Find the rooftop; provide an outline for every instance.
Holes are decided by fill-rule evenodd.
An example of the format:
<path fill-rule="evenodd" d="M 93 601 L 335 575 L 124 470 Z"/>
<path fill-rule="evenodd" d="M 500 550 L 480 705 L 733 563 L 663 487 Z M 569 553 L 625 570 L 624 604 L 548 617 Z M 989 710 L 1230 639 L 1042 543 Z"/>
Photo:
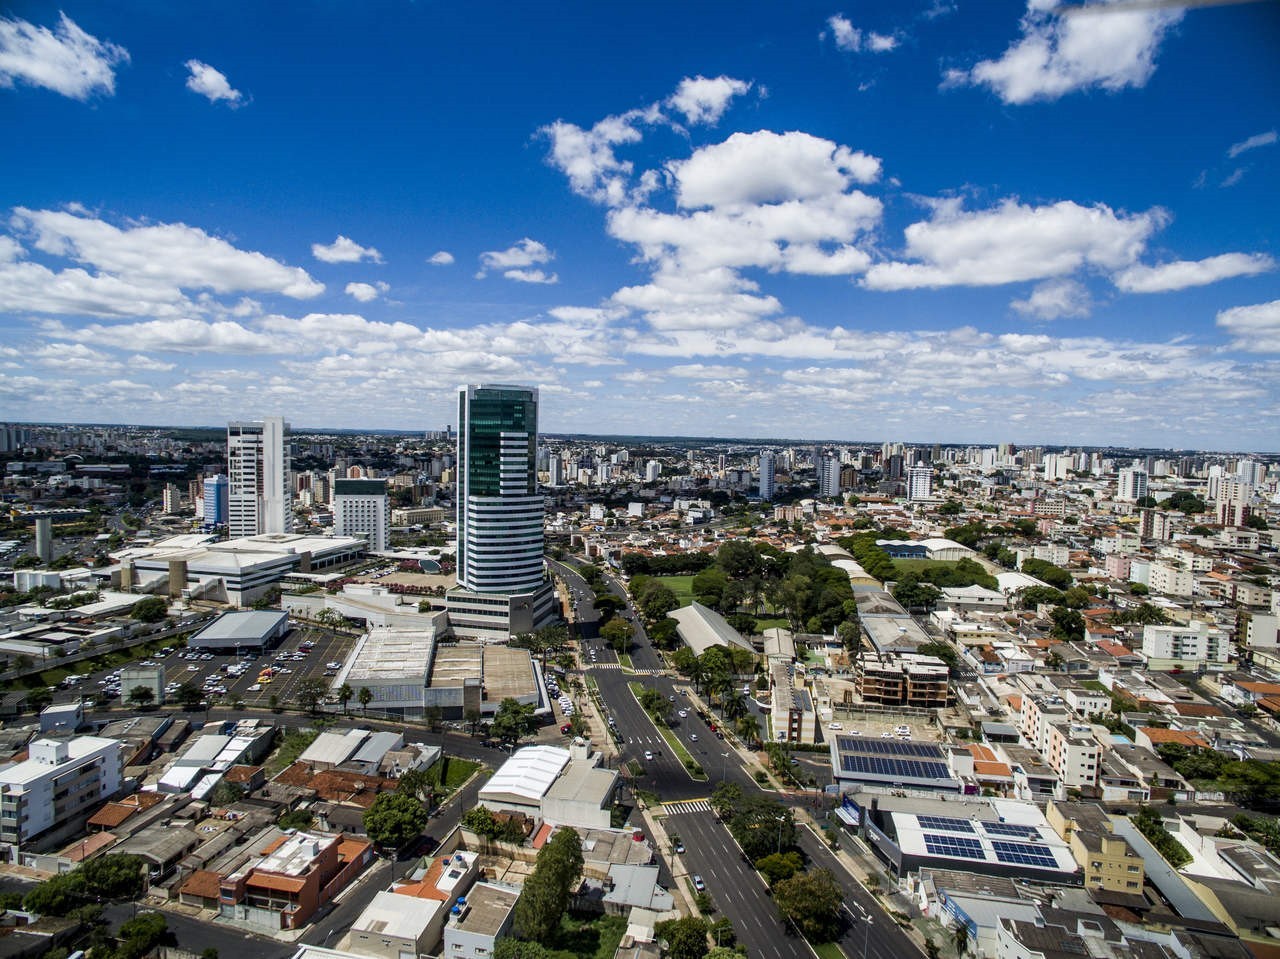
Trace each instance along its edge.
<path fill-rule="evenodd" d="M 425 688 L 429 668 L 436 644 L 435 629 L 413 629 L 397 627 L 374 627 L 361 639 L 349 661 L 349 667 L 344 679 L 354 687 L 362 683 L 402 680 L 406 677 L 419 679 Z"/>
<path fill-rule="evenodd" d="M 415 899 L 384 890 L 379 892 L 350 927 L 351 933 L 362 933 L 404 939 L 417 939 L 428 928 L 443 905 L 441 901 L 429 899 Z"/>
<path fill-rule="evenodd" d="M 519 897 L 519 891 L 487 883 L 476 883 L 472 888 L 459 915 L 452 915 L 449 921 L 450 926 L 478 935 L 496 936 L 501 932 Z"/>
<path fill-rule="evenodd" d="M 524 802 L 538 802 L 544 797 L 570 760 L 569 750 L 557 747 L 539 745 L 524 747 L 518 750 L 498 769 L 481 790 L 480 795 L 482 802 L 485 796 L 500 797 L 508 796 Z"/>

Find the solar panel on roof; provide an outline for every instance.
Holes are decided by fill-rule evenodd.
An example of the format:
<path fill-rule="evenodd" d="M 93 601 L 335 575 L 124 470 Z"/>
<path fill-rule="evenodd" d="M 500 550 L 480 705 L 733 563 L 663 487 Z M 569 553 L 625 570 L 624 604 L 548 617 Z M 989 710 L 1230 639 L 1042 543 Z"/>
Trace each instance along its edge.
<path fill-rule="evenodd" d="M 1050 850 L 1044 847 L 1028 843 L 1013 842 L 996 840 L 991 843 L 999 861 L 1013 864 L 1039 866 L 1050 868 L 1057 866 L 1057 860 Z"/>
<path fill-rule="evenodd" d="M 855 755 L 840 756 L 841 769 L 845 772 L 857 774 L 866 774 L 884 777 L 899 781 L 905 779 L 946 780 L 950 778 L 948 767 L 944 763 L 893 758 L 884 756 Z"/>
<path fill-rule="evenodd" d="M 927 852 L 933 855 L 940 855 L 958 858 L 982 860 L 985 858 L 981 842 L 977 839 L 943 834 L 925 833 L 923 837 Z"/>
<path fill-rule="evenodd" d="M 917 816 L 917 820 L 922 827 L 928 829 L 971 834 L 975 832 L 973 825 L 969 821 L 951 817 L 935 816 Z"/>
<path fill-rule="evenodd" d="M 988 835 L 997 836 L 1007 836 L 1021 838 L 1028 838 L 1038 835 L 1037 830 L 1032 826 L 998 822 L 982 822 L 982 828 Z"/>

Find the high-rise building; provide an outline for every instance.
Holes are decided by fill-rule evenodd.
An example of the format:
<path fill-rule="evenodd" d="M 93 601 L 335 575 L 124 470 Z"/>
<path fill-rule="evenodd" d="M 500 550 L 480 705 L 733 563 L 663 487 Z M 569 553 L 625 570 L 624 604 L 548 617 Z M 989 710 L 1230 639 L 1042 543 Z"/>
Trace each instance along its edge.
<path fill-rule="evenodd" d="M 181 507 L 181 492 L 178 486 L 172 483 L 166 483 L 162 492 L 162 509 L 164 514 L 171 515 L 177 514 Z"/>
<path fill-rule="evenodd" d="M 1148 473 L 1144 470 L 1136 467 L 1119 470 L 1118 477 L 1116 500 L 1120 502 L 1136 502 L 1148 495 Z"/>
<path fill-rule="evenodd" d="M 929 500 L 932 496 L 933 469 L 928 465 L 918 464 L 910 468 L 908 472 L 908 500 L 913 501 Z"/>
<path fill-rule="evenodd" d="M 334 533 L 338 536 L 366 536 L 371 551 L 385 551 L 390 545 L 390 505 L 385 479 L 339 479 L 335 481 L 334 498 Z"/>
<path fill-rule="evenodd" d="M 552 487 L 558 487 L 564 485 L 563 466 L 563 461 L 559 455 L 552 455 L 548 461 L 548 485 Z"/>
<path fill-rule="evenodd" d="M 838 456 L 824 456 L 820 462 L 819 467 L 819 496 L 833 498 L 840 496 L 840 462 Z"/>
<path fill-rule="evenodd" d="M 656 460 L 649 460 L 646 465 L 645 482 L 654 482 L 658 481 L 661 475 L 661 463 Z"/>
<path fill-rule="evenodd" d="M 538 390 L 524 386 L 474 385 L 462 388 L 459 393 L 458 466 L 456 486 L 457 520 L 457 586 L 446 596 L 449 619 L 455 635 L 497 641 L 538 628 L 556 617 L 555 597 L 543 563 L 544 498 L 537 491 L 535 453 L 537 437 Z"/>
<path fill-rule="evenodd" d="M 775 483 L 776 467 L 775 454 L 770 451 L 762 451 L 759 457 L 759 493 L 762 501 L 771 501 L 775 494 Z"/>
<path fill-rule="evenodd" d="M 291 492 L 289 478 L 289 460 L 284 439 L 289 427 L 282 417 L 268 417 L 260 422 L 231 422 L 228 427 L 228 533 L 232 538 L 267 533 L 286 533 L 292 530 Z"/>
<path fill-rule="evenodd" d="M 219 526 L 226 525 L 228 521 L 228 492 L 229 486 L 228 477 L 220 474 L 205 478 L 203 485 L 203 499 L 202 514 L 204 524 L 210 526 Z"/>

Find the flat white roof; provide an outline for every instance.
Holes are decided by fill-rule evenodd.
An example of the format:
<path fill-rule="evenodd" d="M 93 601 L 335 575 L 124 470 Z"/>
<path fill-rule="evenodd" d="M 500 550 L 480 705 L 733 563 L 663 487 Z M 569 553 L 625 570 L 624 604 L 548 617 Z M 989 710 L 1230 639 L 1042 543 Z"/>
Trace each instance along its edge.
<path fill-rule="evenodd" d="M 426 687 L 427 673 L 436 645 L 435 629 L 426 629 L 395 627 L 374 627 L 362 638 L 349 658 L 346 675 L 341 680 L 353 685 L 371 682 L 403 682 L 408 680 L 419 681 Z"/>
<path fill-rule="evenodd" d="M 518 750 L 499 768 L 480 792 L 481 802 L 487 796 L 513 796 L 533 802 L 540 802 L 570 760 L 570 752 L 566 749 L 551 746 L 539 745 L 525 747 Z"/>
<path fill-rule="evenodd" d="M 336 765 L 346 761 L 358 750 L 370 733 L 364 730 L 349 729 L 347 730 L 322 732 L 299 757 L 299 761 L 306 763 L 321 762 Z"/>
<path fill-rule="evenodd" d="M 407 939 L 417 939 L 448 904 L 442 900 L 424 899 L 383 890 L 379 892 L 351 926 L 350 932 Z"/>
<path fill-rule="evenodd" d="M 24 785 L 38 780 L 55 770 L 70 770 L 76 761 L 90 756 L 107 747 L 121 745 L 117 740 L 94 736 L 80 736 L 67 741 L 68 760 L 56 766 L 30 759 L 0 769 L 0 783 L 11 785 Z"/>

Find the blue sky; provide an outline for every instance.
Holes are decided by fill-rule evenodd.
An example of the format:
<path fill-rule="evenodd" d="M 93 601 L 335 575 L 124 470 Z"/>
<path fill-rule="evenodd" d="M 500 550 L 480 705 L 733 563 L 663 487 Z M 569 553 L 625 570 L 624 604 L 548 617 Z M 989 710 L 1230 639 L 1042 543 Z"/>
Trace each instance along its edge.
<path fill-rule="evenodd" d="M 10 4 L 0 39 L 0 419 L 199 424 L 281 413 L 298 426 L 440 428 L 454 418 L 452 393 L 461 382 L 531 382 L 543 388 L 542 428 L 555 431 L 922 441 L 1145 445 L 1274 451 L 1280 432 L 1280 60 L 1280 4 L 1258 2 L 1182 9 L 1122 1 L 1071 13 L 1049 1 L 905 0 L 896 3 L 500 4 L 478 9 L 421 2 L 218 4 L 68 2 Z"/>

